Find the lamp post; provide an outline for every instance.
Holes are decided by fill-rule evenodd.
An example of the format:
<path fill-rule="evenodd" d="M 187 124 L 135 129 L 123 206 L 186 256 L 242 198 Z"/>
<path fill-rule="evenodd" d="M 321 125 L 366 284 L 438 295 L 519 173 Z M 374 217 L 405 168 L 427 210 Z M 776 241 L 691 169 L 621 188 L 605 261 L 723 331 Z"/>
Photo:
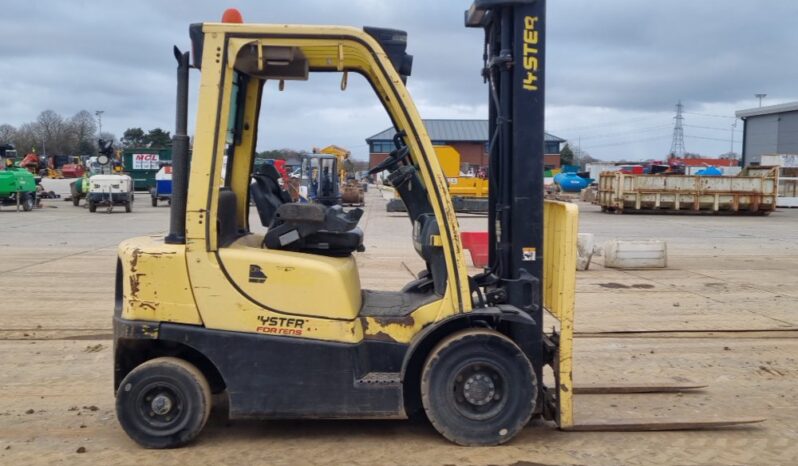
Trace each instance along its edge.
<path fill-rule="evenodd" d="M 102 137 L 102 115 L 104 112 L 104 110 L 97 110 L 96 109 L 95 114 L 98 120 L 98 139 Z"/>
<path fill-rule="evenodd" d="M 768 95 L 765 93 L 758 93 L 754 95 L 756 96 L 754 97 L 758 98 L 759 102 L 759 107 L 762 107 L 762 103 L 763 99 Z"/>

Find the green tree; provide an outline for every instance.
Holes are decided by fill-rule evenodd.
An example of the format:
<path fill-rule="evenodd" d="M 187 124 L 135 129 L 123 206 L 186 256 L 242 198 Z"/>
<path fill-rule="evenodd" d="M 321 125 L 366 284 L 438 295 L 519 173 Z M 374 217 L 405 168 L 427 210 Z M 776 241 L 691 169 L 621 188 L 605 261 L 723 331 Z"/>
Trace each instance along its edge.
<path fill-rule="evenodd" d="M 121 139 L 121 144 L 126 148 L 141 147 L 145 145 L 146 137 L 144 130 L 141 128 L 137 127 L 135 128 L 129 128 L 125 130 Z"/>
<path fill-rule="evenodd" d="M 161 128 L 154 128 L 148 132 L 145 138 L 145 142 L 152 148 L 163 148 L 171 146 L 171 137 L 170 132 L 162 130 Z"/>
<path fill-rule="evenodd" d="M 567 142 L 563 147 L 560 152 L 560 157 L 561 165 L 574 165 L 574 153 Z"/>

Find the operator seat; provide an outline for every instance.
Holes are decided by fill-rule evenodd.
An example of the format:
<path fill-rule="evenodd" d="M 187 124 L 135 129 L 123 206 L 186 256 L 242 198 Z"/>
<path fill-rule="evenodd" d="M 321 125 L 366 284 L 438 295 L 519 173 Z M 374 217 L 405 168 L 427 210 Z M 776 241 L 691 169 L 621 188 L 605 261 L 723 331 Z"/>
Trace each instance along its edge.
<path fill-rule="evenodd" d="M 279 182 L 280 174 L 274 165 L 266 163 L 260 165 L 253 175 L 252 194 L 262 225 L 268 227 L 280 205 L 291 202 L 290 194 L 286 191 L 280 188 Z"/>
<path fill-rule="evenodd" d="M 262 225 L 268 228 L 262 245 L 268 249 L 287 250 L 340 257 L 349 255 L 355 251 L 363 251 L 363 232 L 356 225 L 363 214 L 362 208 L 344 212 L 341 206 L 328 207 L 320 204 L 306 204 L 292 203 L 289 194 L 281 188 L 278 182 L 280 176 L 275 167 L 264 163 L 253 176 L 252 194 Z"/>

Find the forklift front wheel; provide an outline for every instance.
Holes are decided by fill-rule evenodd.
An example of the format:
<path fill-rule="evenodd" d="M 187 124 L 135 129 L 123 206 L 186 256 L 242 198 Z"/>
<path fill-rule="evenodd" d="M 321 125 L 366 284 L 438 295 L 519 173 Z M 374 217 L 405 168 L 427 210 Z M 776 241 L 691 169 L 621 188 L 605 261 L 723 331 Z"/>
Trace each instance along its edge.
<path fill-rule="evenodd" d="M 502 444 L 510 440 L 521 431 L 531 418 L 536 403 L 537 381 L 532 366 L 523 352 L 513 341 L 497 332 L 485 329 L 470 329 L 451 335 L 440 342 L 430 354 L 423 369 L 421 383 L 422 402 L 428 418 L 436 429 L 447 439 L 458 444 L 468 446 L 482 446 Z"/>
<path fill-rule="evenodd" d="M 134 441 L 147 448 L 175 448 L 191 442 L 201 431 L 209 416 L 211 405 L 211 392 L 207 380 L 195 366 L 181 359 L 170 357 L 161 357 L 146 362 L 133 369 L 123 380 L 117 392 L 116 405 L 117 418 L 125 431 Z"/>
<path fill-rule="evenodd" d="M 89 200 L 87 204 L 88 204 L 89 211 L 92 213 L 96 212 L 96 204 L 94 201 L 90 200 Z"/>

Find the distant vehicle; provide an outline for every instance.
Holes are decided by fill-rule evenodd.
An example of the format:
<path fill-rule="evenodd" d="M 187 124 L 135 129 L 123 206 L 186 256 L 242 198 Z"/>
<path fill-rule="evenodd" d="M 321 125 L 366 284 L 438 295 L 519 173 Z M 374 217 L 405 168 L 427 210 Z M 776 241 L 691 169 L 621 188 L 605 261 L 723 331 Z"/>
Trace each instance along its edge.
<path fill-rule="evenodd" d="M 88 180 L 88 191 L 86 195 L 87 203 L 90 212 L 95 213 L 98 206 L 107 207 L 107 212 L 111 214 L 114 206 L 122 205 L 127 213 L 131 212 L 134 199 L 133 190 L 133 179 L 127 174 L 109 174 L 112 169 L 112 157 L 114 152 L 111 141 L 107 142 L 99 139 L 100 154 L 96 161 L 103 173 L 91 176 Z"/>
<path fill-rule="evenodd" d="M 0 144 L 0 159 L 7 160 L 5 159 L 15 160 L 17 156 L 17 152 L 12 144 Z"/>
<path fill-rule="evenodd" d="M 20 205 L 24 211 L 31 211 L 37 203 L 36 188 L 36 183 L 33 175 L 24 169 L 12 166 L 8 166 L 4 170 L 0 170 L 0 205 Z"/>
<path fill-rule="evenodd" d="M 87 204 L 90 212 L 95 213 L 98 206 L 102 206 L 107 207 L 107 212 L 111 213 L 114 206 L 124 206 L 126 213 L 132 212 L 132 204 L 134 199 L 132 186 L 133 182 L 131 177 L 127 175 L 95 175 L 89 178 L 89 189 L 87 195 Z"/>
<path fill-rule="evenodd" d="M 150 191 L 152 207 L 157 207 L 159 201 L 167 201 L 171 206 L 172 188 L 172 168 L 171 164 L 163 164 L 155 176 L 155 185 Z"/>

